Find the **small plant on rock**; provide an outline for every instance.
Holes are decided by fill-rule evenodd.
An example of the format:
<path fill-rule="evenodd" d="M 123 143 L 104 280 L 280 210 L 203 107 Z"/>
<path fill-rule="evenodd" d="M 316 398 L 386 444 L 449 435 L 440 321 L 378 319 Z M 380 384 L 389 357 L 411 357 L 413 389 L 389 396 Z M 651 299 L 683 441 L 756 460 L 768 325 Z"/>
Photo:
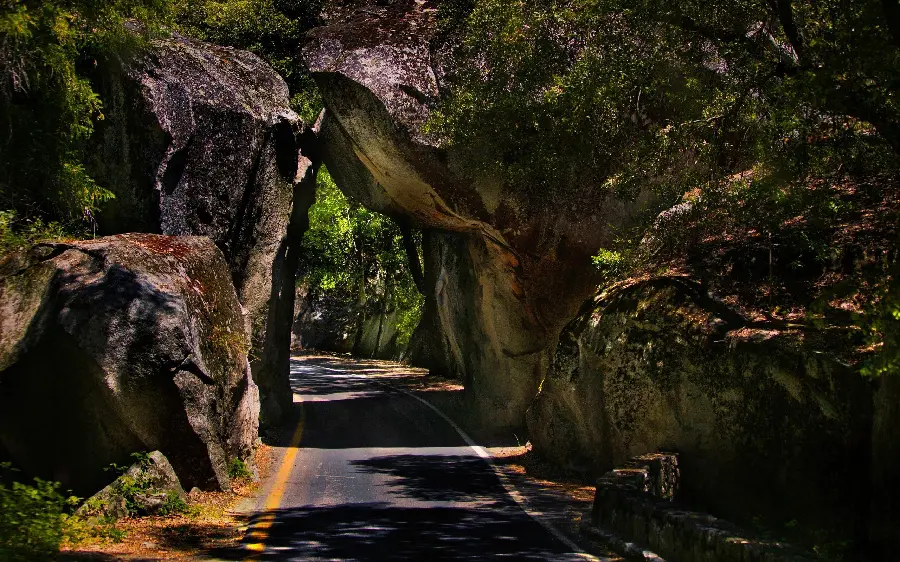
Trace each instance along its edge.
<path fill-rule="evenodd" d="M 191 506 L 175 491 L 169 491 L 163 504 L 158 511 L 159 515 L 191 514 L 192 512 Z"/>
<path fill-rule="evenodd" d="M 236 456 L 229 464 L 228 469 L 229 476 L 234 479 L 242 479 L 251 478 L 252 474 L 244 461 Z"/>

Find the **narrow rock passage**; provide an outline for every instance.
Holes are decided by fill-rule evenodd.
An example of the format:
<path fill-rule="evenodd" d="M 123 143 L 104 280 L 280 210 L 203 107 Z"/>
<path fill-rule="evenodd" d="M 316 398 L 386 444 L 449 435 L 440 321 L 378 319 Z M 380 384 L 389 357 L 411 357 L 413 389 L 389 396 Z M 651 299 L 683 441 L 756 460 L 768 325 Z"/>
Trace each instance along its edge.
<path fill-rule="evenodd" d="M 522 560 L 579 560 L 596 558 L 574 552 L 533 519 L 511 498 L 491 467 L 445 419 L 417 399 L 394 388 L 383 377 L 357 363 L 323 365 L 294 358 L 292 368 L 295 405 L 292 430 L 285 432 L 300 448 L 288 450 L 263 489 L 246 541 L 248 560 L 461 560 L 500 557 Z M 275 445 L 290 446 L 287 437 Z"/>

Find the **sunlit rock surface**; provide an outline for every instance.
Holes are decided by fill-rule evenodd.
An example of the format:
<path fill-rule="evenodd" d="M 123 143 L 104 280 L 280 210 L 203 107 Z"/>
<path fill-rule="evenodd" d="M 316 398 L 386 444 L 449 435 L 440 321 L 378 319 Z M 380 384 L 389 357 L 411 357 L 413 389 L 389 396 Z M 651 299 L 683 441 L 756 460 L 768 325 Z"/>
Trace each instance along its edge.
<path fill-rule="evenodd" d="M 191 40 L 175 34 L 171 38 L 155 41 L 147 51 L 126 62 L 108 61 L 97 72 L 97 86 L 104 103 L 105 118 L 96 136 L 90 166 L 93 177 L 116 194 L 98 216 L 102 233 L 137 231 L 179 235 L 208 235 L 224 253 L 239 298 L 247 312 L 253 338 L 252 371 L 262 393 L 264 420 L 275 423 L 291 400 L 288 379 L 288 355 L 297 247 L 305 227 L 306 212 L 314 196 L 314 167 L 310 159 L 312 148 L 304 142 L 312 135 L 290 108 L 288 88 L 279 74 L 252 53 Z"/>

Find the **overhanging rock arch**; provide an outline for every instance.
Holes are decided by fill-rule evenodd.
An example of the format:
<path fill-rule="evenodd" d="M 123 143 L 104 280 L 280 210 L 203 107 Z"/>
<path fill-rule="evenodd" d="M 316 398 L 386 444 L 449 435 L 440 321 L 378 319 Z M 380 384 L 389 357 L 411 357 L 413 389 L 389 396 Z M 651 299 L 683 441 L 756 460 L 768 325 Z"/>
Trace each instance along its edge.
<path fill-rule="evenodd" d="M 620 224 L 630 214 L 627 205 L 580 182 L 568 182 L 553 194 L 537 193 L 526 186 L 504 184 L 501 178 L 480 175 L 422 131 L 429 114 L 429 103 L 439 97 L 439 69 L 429 45 L 434 24 L 434 10 L 414 2 L 403 2 L 388 6 L 357 6 L 314 31 L 303 53 L 323 95 L 328 112 L 320 134 L 324 162 L 342 191 L 373 210 L 405 219 L 426 231 L 426 310 L 410 352 L 432 368 L 465 379 L 470 407 L 479 419 L 501 427 L 518 427 L 550 364 L 559 333 L 595 287 L 597 280 L 589 258 L 610 238 L 611 225 Z"/>

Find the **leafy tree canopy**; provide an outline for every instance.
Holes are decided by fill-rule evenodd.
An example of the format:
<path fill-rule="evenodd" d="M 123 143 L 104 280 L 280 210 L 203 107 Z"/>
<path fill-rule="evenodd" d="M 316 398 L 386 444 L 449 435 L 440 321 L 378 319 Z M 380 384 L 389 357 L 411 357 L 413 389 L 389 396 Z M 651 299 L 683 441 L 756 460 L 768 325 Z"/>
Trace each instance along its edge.
<path fill-rule="evenodd" d="M 407 344 L 420 318 L 423 301 L 410 274 L 401 231 L 389 217 L 368 210 L 347 199 L 337 187 L 326 169 L 319 171 L 316 202 L 309 211 L 310 227 L 303 240 L 301 275 L 298 282 L 306 284 L 312 298 L 327 297 L 332 302 L 345 303 L 363 316 L 389 312 L 398 312 L 398 343 L 401 347 Z"/>
<path fill-rule="evenodd" d="M 679 0 L 662 4 L 645 0 L 485 0 L 468 2 L 458 0 L 443 6 L 445 30 L 460 37 L 450 78 L 451 94 L 430 127 L 486 165 L 501 166 L 513 181 L 531 178 L 551 189 L 563 170 L 578 169 L 581 177 L 607 187 L 635 187 L 652 184 L 680 194 L 684 189 L 756 166 L 796 174 L 809 173 L 812 163 L 838 165 L 833 155 L 840 149 L 841 161 L 853 164 L 864 158 L 892 159 L 900 150 L 900 116 L 896 101 L 900 67 L 900 40 L 894 25 L 897 7 L 889 1 L 814 2 L 791 0 L 732 0 L 714 3 Z"/>
<path fill-rule="evenodd" d="M 125 28 L 129 18 L 141 21 L 149 34 L 155 32 L 170 12 L 169 0 L 116 0 L 101 2 L 86 0 L 1 0 L 0 5 L 0 131 L 0 209 L 11 211 L 3 222 L 34 221 L 47 218 L 74 221 L 95 211 L 100 202 L 113 196 L 93 181 L 82 166 L 83 143 L 91 136 L 96 121 L 103 118 L 101 102 L 82 71 L 94 65 L 98 57 L 136 47 L 140 39 Z"/>
<path fill-rule="evenodd" d="M 771 264 L 751 283 L 773 296 L 782 280 L 820 274 L 840 257 L 835 228 L 847 221 L 860 221 L 861 205 L 882 204 L 878 192 L 896 193 L 900 147 L 900 5 L 894 0 L 727 0 L 723 2 L 624 0 L 452 0 L 441 4 L 443 46 L 451 51 L 446 93 L 428 127 L 484 170 L 499 171 L 507 182 L 545 194 L 585 184 L 630 198 L 647 189 L 657 192 L 656 205 L 614 245 L 599 252 L 595 262 L 614 279 L 659 260 L 658 254 L 647 256 L 646 236 L 660 210 L 681 203 L 694 228 L 654 229 L 654 236 L 664 236 L 656 250 L 682 254 L 700 239 L 739 233 L 754 242 L 739 251 L 760 251 L 757 261 Z M 885 351 L 866 371 L 878 374 L 898 365 L 896 298 L 898 288 L 887 257 L 845 292 L 868 291 L 862 298 L 881 303 L 856 318 L 873 348 Z M 826 294 L 810 290 L 800 296 L 809 299 Z"/>

